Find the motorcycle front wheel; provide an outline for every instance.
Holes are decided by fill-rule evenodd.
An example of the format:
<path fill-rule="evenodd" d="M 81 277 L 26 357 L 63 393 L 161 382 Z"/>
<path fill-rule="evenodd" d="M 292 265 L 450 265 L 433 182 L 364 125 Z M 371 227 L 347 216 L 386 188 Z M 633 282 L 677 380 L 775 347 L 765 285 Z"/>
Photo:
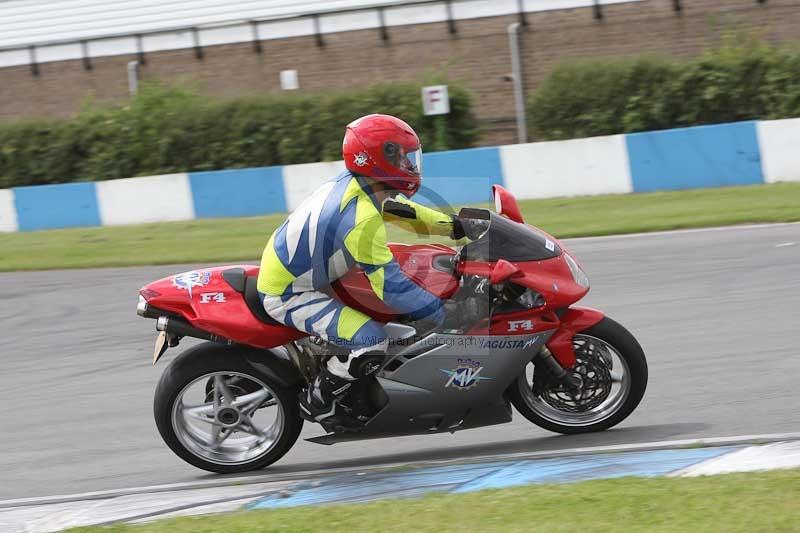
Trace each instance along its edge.
<path fill-rule="evenodd" d="M 164 441 L 176 455 L 198 468 L 217 473 L 238 473 L 262 468 L 278 460 L 293 446 L 301 431 L 303 420 L 299 415 L 298 400 L 299 389 L 285 386 L 257 366 L 270 364 L 267 355 L 255 366 L 247 355 L 244 347 L 230 347 L 212 343 L 204 343 L 190 349 L 178 356 L 163 373 L 157 386 L 154 401 L 154 415 L 157 427 Z"/>
<path fill-rule="evenodd" d="M 621 325 L 606 316 L 601 322 L 575 335 L 573 341 L 577 362 L 574 368 L 568 370 L 578 377 L 582 385 L 580 389 L 575 391 L 558 382 L 543 369 L 537 368 L 531 363 L 509 389 L 509 396 L 515 408 L 531 422 L 547 430 L 564 434 L 574 434 L 603 431 L 617 425 L 630 415 L 639 404 L 645 392 L 648 379 L 648 368 L 643 350 L 632 334 Z"/>

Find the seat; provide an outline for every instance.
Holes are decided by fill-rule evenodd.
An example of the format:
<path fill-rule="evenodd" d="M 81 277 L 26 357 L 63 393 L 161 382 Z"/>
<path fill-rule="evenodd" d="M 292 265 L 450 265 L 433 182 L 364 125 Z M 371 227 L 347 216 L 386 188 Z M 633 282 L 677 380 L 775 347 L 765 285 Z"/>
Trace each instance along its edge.
<path fill-rule="evenodd" d="M 245 290 L 246 272 L 244 268 L 236 267 L 238 268 L 231 268 L 227 269 L 222 272 L 222 277 L 233 289 L 243 295 Z"/>
<path fill-rule="evenodd" d="M 223 279 L 236 291 L 242 294 L 248 307 L 253 315 L 266 325 L 277 326 L 284 326 L 268 315 L 265 310 L 261 298 L 257 289 L 257 276 L 247 276 L 246 271 L 242 268 L 231 268 L 222 272 Z"/>
<path fill-rule="evenodd" d="M 257 276 L 250 276 L 246 278 L 244 296 L 248 307 L 255 316 L 262 322 L 268 325 L 279 326 L 285 326 L 266 314 L 262 300 L 257 289 Z"/>

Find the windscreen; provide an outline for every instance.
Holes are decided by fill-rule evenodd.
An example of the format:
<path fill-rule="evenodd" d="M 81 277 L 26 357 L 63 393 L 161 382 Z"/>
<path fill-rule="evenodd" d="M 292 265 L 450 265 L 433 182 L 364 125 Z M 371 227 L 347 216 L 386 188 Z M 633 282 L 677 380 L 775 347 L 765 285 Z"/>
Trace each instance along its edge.
<path fill-rule="evenodd" d="M 475 261 L 496 261 L 500 259 L 511 261 L 535 261 L 549 259 L 559 256 L 562 252 L 560 248 L 554 241 L 531 226 L 515 222 L 487 210 L 470 208 L 465 208 L 460 211 L 459 215 L 468 237 L 474 240 L 462 249 L 461 254 L 463 259 Z"/>

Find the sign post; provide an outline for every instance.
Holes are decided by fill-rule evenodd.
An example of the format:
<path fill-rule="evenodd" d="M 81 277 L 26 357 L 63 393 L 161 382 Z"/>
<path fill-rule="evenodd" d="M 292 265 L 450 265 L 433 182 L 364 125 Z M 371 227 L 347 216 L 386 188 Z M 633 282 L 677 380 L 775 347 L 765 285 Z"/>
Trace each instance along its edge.
<path fill-rule="evenodd" d="M 449 114 L 450 110 L 448 90 L 447 85 L 438 85 L 434 86 L 422 87 L 422 96 L 424 115 L 438 115 Z"/>

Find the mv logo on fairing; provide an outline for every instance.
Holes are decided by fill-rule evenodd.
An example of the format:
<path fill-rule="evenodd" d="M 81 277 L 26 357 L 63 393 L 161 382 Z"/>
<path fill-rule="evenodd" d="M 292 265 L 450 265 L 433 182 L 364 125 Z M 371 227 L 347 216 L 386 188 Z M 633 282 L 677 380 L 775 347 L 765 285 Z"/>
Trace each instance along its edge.
<path fill-rule="evenodd" d="M 192 288 L 207 286 L 213 273 L 206 271 L 191 271 L 176 275 L 171 279 L 174 286 L 180 289 L 187 290 L 190 298 L 192 297 Z"/>
<path fill-rule="evenodd" d="M 454 387 L 461 390 L 466 390 L 476 386 L 479 381 L 490 380 L 493 378 L 479 376 L 483 369 L 480 362 L 469 359 L 458 359 L 456 368 L 451 370 L 443 369 L 438 369 L 449 377 L 444 386 L 445 388 Z"/>

